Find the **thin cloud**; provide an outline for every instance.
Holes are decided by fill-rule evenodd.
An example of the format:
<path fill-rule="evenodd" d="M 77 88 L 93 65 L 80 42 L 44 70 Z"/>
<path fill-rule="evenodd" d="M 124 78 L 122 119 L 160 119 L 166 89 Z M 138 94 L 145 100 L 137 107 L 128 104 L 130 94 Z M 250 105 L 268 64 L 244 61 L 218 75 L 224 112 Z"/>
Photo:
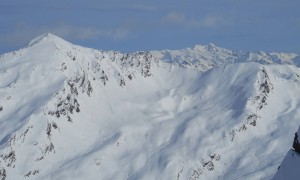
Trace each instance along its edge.
<path fill-rule="evenodd" d="M 184 25 L 188 27 L 197 28 L 211 28 L 219 25 L 223 23 L 224 21 L 224 19 L 222 17 L 218 16 L 206 16 L 203 18 L 199 20 L 196 20 L 188 17 L 183 13 L 173 12 L 171 12 L 161 18 L 160 22 L 164 25 L 173 24 L 177 24 Z"/>
<path fill-rule="evenodd" d="M 118 28 L 114 31 L 113 36 L 112 36 L 114 40 L 119 40 L 124 39 L 129 36 L 130 32 L 130 29 L 125 27 L 120 27 Z"/>
<path fill-rule="evenodd" d="M 135 4 L 133 5 L 122 6 L 124 7 L 121 6 L 121 8 L 125 8 L 134 10 L 147 11 L 154 11 L 158 10 L 157 7 L 148 5 L 138 4 Z"/>
<path fill-rule="evenodd" d="M 59 27 L 40 29 L 42 30 L 39 30 L 44 32 L 48 30 L 50 32 L 52 32 L 57 35 L 60 36 L 64 37 L 68 39 L 81 40 L 86 40 L 91 39 L 97 37 L 107 37 L 111 36 L 111 31 L 107 30 L 98 29 L 91 27 L 76 27 L 65 25 L 60 25 L 62 26 L 57 26 Z"/>
<path fill-rule="evenodd" d="M 24 11 L 40 9 L 47 10 L 60 10 L 64 11 L 77 10 L 91 11 L 89 10 L 100 11 L 115 11 L 113 10 L 120 11 L 155 11 L 159 9 L 155 6 L 146 4 L 139 4 L 135 3 L 127 4 L 118 2 L 118 3 L 103 3 L 99 1 L 85 1 L 79 2 L 81 1 L 75 2 L 64 2 L 57 4 L 59 3 L 54 2 L 44 3 L 39 3 L 30 1 L 24 4 L 16 3 L 7 4 L 5 2 L 4 4 L 0 4 L 1 6 L 1 10 L 11 11 L 14 12 L 24 12 Z"/>
<path fill-rule="evenodd" d="M 43 27 L 37 27 L 33 26 L 23 25 L 16 26 L 15 30 L 7 33 L 0 34 L 0 43 L 5 44 L 11 46 L 18 46 L 23 45 L 27 43 L 35 37 L 48 32 L 69 40 L 89 40 L 97 38 L 109 38 L 113 40 L 120 40 L 125 38 L 130 35 L 130 29 L 129 25 L 125 24 L 118 27 L 114 29 L 106 28 L 108 29 L 103 29 L 91 27 L 75 27 L 70 25 L 66 25 L 62 24 L 63 25 L 59 25 L 51 27 L 41 26 Z"/>
<path fill-rule="evenodd" d="M 201 27 L 208 27 L 206 28 L 214 27 L 222 23 L 223 19 L 222 17 L 218 16 L 207 16 L 199 23 L 203 26 Z"/>
<path fill-rule="evenodd" d="M 184 14 L 182 13 L 175 12 L 171 12 L 169 13 L 165 16 L 161 18 L 161 22 L 164 23 L 168 24 L 173 23 L 181 24 L 186 22 L 187 20 Z"/>

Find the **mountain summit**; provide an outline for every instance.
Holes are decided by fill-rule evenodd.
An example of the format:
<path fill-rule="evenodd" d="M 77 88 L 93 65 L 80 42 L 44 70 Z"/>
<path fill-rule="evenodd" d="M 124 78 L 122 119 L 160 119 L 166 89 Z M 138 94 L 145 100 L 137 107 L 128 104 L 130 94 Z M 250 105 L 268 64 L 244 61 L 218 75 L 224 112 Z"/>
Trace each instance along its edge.
<path fill-rule="evenodd" d="M 56 44 L 64 44 L 68 43 L 68 42 L 59 37 L 54 35 L 50 33 L 46 33 L 44 34 L 43 34 L 35 38 L 28 43 L 28 46 L 34 46 L 32 45 L 48 42 L 48 43 L 50 42 Z"/>
<path fill-rule="evenodd" d="M 211 45 L 184 49 L 128 53 L 95 50 L 74 45 L 52 34 L 44 34 L 31 41 L 28 46 L 18 51 L 0 55 L 0 180 L 31 179 L 195 179 L 271 179 L 291 145 L 290 139 L 299 124 L 300 80 L 300 72 L 296 62 L 299 56 L 295 54 L 233 51 Z"/>

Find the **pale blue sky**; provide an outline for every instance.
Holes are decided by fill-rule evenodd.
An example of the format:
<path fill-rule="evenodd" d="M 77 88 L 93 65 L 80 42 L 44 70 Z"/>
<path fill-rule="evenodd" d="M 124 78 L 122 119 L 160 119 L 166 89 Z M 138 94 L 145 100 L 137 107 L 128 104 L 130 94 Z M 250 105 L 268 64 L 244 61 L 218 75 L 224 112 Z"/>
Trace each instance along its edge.
<path fill-rule="evenodd" d="M 25 0 L 0 0 L 0 54 L 9 51 L 16 50 L 26 45 L 30 40 L 39 35 L 48 32 L 55 34 L 73 43 L 103 50 L 119 50 L 125 52 L 144 50 L 179 49 L 193 46 L 197 44 L 204 44 L 213 43 L 221 47 L 237 50 L 253 51 L 260 50 L 270 52 L 274 51 L 283 52 L 294 52 L 300 54 L 300 0 L 294 0 L 172 0 L 92 0 Z"/>

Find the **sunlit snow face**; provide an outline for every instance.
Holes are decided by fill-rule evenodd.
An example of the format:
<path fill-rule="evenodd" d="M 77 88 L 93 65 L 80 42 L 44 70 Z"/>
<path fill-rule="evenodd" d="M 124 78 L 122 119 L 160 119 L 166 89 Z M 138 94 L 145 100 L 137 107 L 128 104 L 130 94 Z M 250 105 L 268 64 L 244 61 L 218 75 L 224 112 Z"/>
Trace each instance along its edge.
<path fill-rule="evenodd" d="M 0 179 L 6 174 L 8 179 L 21 179 L 25 177 L 39 179 L 159 179 L 172 179 L 180 177 L 182 179 L 216 179 L 220 176 L 224 179 L 235 179 L 241 177 L 252 179 L 262 179 L 272 176 L 277 170 L 276 164 L 282 160 L 290 145 L 290 141 L 285 141 L 295 132 L 289 131 L 299 125 L 299 92 L 300 82 L 298 66 L 293 65 L 295 54 L 273 53 L 248 53 L 231 51 L 211 44 L 204 46 L 198 45 L 187 49 L 129 53 L 122 53 L 114 51 L 101 51 L 74 45 L 50 33 L 34 38 L 24 49 L 0 56 L 0 104 L 3 108 L 0 112 Z"/>

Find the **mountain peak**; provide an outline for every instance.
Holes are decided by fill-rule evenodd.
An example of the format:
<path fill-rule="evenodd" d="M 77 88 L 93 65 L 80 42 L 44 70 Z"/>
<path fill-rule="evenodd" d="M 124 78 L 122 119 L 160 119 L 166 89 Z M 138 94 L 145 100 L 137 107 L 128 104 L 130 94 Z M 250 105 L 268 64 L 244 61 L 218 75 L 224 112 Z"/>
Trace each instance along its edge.
<path fill-rule="evenodd" d="M 206 45 L 198 45 L 198 44 L 194 46 L 193 50 L 194 49 L 200 51 L 207 50 L 213 52 L 213 51 L 217 51 L 218 47 L 212 43 L 210 43 Z"/>
<path fill-rule="evenodd" d="M 63 44 L 67 43 L 68 42 L 63 39 L 53 34 L 49 33 L 45 33 L 43 34 L 39 36 L 38 36 L 29 42 L 28 45 L 29 47 L 37 44 L 46 43 Z"/>
<path fill-rule="evenodd" d="M 198 44 L 194 45 L 193 49 L 199 51 L 203 51 L 204 50 L 206 46 L 204 45 L 203 45 Z"/>
<path fill-rule="evenodd" d="M 217 51 L 218 47 L 212 43 L 210 43 L 205 47 L 210 51 Z"/>
<path fill-rule="evenodd" d="M 209 47 L 217 47 L 215 44 L 211 43 L 210 43 L 206 46 Z"/>

